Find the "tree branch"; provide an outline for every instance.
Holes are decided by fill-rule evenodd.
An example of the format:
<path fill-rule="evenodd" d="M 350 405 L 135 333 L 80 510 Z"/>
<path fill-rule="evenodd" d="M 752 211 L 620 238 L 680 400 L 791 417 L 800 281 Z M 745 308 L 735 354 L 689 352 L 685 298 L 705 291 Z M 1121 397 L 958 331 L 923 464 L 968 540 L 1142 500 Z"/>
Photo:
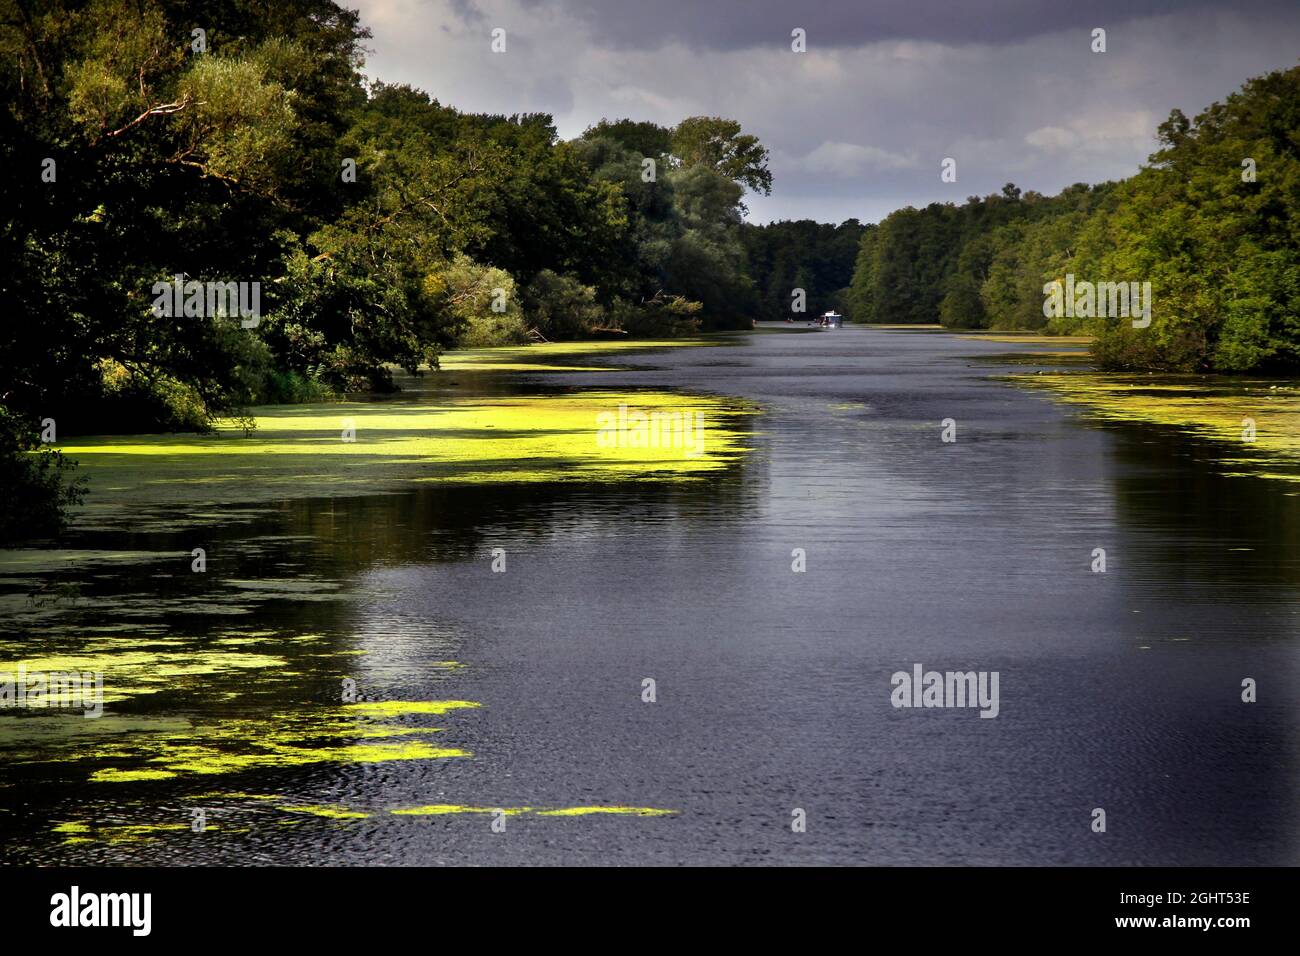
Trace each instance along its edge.
<path fill-rule="evenodd" d="M 106 134 L 109 138 L 118 136 L 128 131 L 154 115 L 168 115 L 176 113 L 191 105 L 202 105 L 202 101 L 193 101 L 187 94 L 182 100 L 175 102 L 153 106 L 146 110 L 130 122 L 118 129 Z"/>

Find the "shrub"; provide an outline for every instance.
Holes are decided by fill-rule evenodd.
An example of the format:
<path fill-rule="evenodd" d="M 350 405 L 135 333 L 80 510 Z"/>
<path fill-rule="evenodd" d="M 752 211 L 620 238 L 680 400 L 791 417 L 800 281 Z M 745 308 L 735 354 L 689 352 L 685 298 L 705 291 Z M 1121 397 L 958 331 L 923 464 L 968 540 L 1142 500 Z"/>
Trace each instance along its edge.
<path fill-rule="evenodd" d="M 584 285 L 571 276 L 558 274 L 550 270 L 542 270 L 527 286 L 524 293 L 524 310 L 527 321 L 549 339 L 572 339 L 588 335 L 604 321 L 604 308 L 596 301 L 594 287 Z"/>
<path fill-rule="evenodd" d="M 612 323 L 629 334 L 641 337 L 680 337 L 694 334 L 700 330 L 701 320 L 698 315 L 703 305 L 680 296 L 665 296 L 660 293 L 652 298 L 636 304 L 621 300 L 617 300 L 611 310 Z"/>
<path fill-rule="evenodd" d="M 84 494 L 84 479 L 71 479 L 70 473 L 77 465 L 59 452 L 41 447 L 36 432 L 3 406 L 0 406 L 0 543 L 11 543 L 22 539 L 44 537 L 57 533 L 66 525 L 70 508 L 80 503 Z"/>

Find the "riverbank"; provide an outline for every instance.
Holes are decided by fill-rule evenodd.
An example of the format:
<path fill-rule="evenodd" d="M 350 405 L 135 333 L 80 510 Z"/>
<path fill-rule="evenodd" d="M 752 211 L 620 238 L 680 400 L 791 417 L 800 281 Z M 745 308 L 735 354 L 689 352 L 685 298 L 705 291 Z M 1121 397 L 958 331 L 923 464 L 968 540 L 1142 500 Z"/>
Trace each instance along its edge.
<path fill-rule="evenodd" d="M 719 343 L 693 340 L 562 343 L 454 352 L 445 357 L 440 370 L 401 380 L 403 390 L 394 395 L 315 404 L 262 406 L 249 411 L 255 427 L 249 433 L 238 420 L 221 420 L 213 432 L 73 438 L 54 447 L 79 463 L 78 476 L 87 479 L 87 502 L 74 518 L 75 529 L 139 526 L 152 515 L 173 524 L 181 512 L 198 525 L 216 519 L 210 509 L 229 504 L 396 492 L 414 483 L 477 484 L 637 480 L 693 480 L 729 466 L 745 451 L 739 424 L 753 409 L 725 398 L 652 390 L 618 391 L 589 387 L 537 396 L 506 387 L 484 395 L 484 382 L 522 373 L 604 372 L 608 367 L 588 362 L 595 357 Z"/>
<path fill-rule="evenodd" d="M 1008 376 L 1006 380 L 1024 388 L 1049 392 L 1054 399 L 1080 408 L 1087 417 L 1100 421 L 1132 423 L 1176 429 L 1194 439 L 1213 441 L 1225 450 L 1220 460 L 1227 475 L 1249 475 L 1300 483 L 1300 382 L 1210 375 L 1120 374 L 1090 371 Z"/>
<path fill-rule="evenodd" d="M 1004 376 L 1004 380 L 1015 386 L 1050 394 L 1054 400 L 1077 408 L 1090 420 L 1173 429 L 1193 440 L 1214 442 L 1224 451 L 1216 459 L 1227 476 L 1252 476 L 1300 483 L 1300 381 L 1214 374 L 1142 373 L 1116 373 L 1077 368 L 1094 339 L 1088 336 L 1060 336 L 998 332 L 974 333 L 958 330 L 940 330 L 961 340 L 1023 346 L 1012 353 L 985 356 L 992 362 L 1044 366 L 1034 372 Z"/>

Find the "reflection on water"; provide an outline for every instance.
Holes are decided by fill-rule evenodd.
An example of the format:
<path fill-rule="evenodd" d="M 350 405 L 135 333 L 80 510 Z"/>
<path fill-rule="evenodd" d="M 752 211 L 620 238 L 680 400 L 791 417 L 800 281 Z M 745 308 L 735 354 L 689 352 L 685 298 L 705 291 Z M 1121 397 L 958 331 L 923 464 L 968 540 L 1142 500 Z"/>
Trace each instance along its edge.
<path fill-rule="evenodd" d="M 0 713 L 0 858 L 10 862 L 529 863 L 1295 863 L 1297 498 L 1283 481 L 1230 475 L 1213 445 L 1154 424 L 1099 421 L 1010 385 L 981 356 L 1007 354 L 1008 343 L 851 330 L 813 335 L 756 334 L 714 346 L 600 359 L 619 370 L 550 372 L 519 362 L 500 377 L 466 367 L 412 391 L 398 403 L 348 409 L 363 436 L 368 416 L 395 444 L 369 450 L 384 494 L 356 494 L 356 472 L 341 483 L 278 480 L 301 465 L 273 459 L 282 436 L 222 461 L 252 492 L 205 486 L 175 455 L 144 475 L 159 491 L 93 514 L 62 552 L 7 553 L 0 568 L 0 669 L 105 672 L 103 717 L 18 709 Z M 696 481 L 643 469 L 583 474 L 563 462 L 594 408 L 656 401 L 719 411 L 728 453 Z M 902 710 L 890 706 L 889 674 L 914 664 L 1001 672 L 1001 715 Z M 504 472 L 531 468 L 459 426 L 424 436 L 401 422 L 448 400 L 460 409 L 507 403 L 519 431 L 549 445 L 544 471 L 518 482 Z M 429 460 L 506 462 L 497 480 L 419 481 Z M 123 459 L 100 474 L 145 488 Z M 939 442 L 939 421 L 957 420 L 958 442 Z M 1259 703 L 1242 704 L 1245 676 L 1259 680 Z M 1106 807 L 1109 830 L 1090 832 L 1092 809 Z M 791 832 L 791 810 L 807 811 L 808 832 Z M 1105 574 L 1090 571 L 1094 548 L 1105 548 Z M 807 570 L 793 573 L 792 550 L 803 549 Z"/>

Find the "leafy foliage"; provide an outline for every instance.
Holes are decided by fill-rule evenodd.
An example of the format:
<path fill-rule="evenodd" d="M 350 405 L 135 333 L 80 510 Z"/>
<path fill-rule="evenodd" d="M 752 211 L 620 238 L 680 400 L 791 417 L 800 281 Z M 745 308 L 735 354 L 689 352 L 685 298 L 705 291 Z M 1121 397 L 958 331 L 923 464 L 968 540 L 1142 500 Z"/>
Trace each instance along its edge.
<path fill-rule="evenodd" d="M 1294 371 L 1300 367 L 1300 66 L 1250 80 L 1239 90 L 1191 120 L 1176 109 L 1158 131 L 1161 147 L 1137 175 L 1120 183 L 1076 184 L 1051 198 L 1006 187 L 1000 195 L 895 212 L 862 236 L 848 300 L 859 320 L 881 322 L 940 322 L 954 328 L 1028 329 L 1096 334 L 1095 355 L 1103 367 L 1238 372 Z M 1151 325 L 1134 329 L 1131 315 L 1090 317 L 1044 316 L 1044 285 L 1071 275 L 1090 282 L 1151 283 Z"/>
<path fill-rule="evenodd" d="M 832 309 L 839 310 L 852 319 L 852 310 L 847 303 L 847 295 L 863 235 L 869 228 L 850 218 L 838 226 L 806 220 L 775 222 L 762 227 L 748 226 L 741 232 L 749 257 L 749 270 L 760 298 L 759 317 L 770 320 L 807 318 Z M 804 315 L 792 313 L 792 291 L 803 288 L 806 296 Z"/>
<path fill-rule="evenodd" d="M 55 417 L 61 434 L 201 428 L 258 402 L 314 400 L 341 392 L 391 388 L 393 365 L 417 374 L 453 346 L 518 343 L 534 327 L 549 337 L 577 336 L 624 326 L 649 334 L 746 325 L 754 300 L 739 230 L 744 188 L 770 190 L 765 148 L 730 120 L 696 117 L 673 130 L 634 120 L 602 121 L 575 142 L 561 142 L 548 115 L 485 116 L 461 113 L 408 86 L 363 82 L 360 72 L 367 33 L 355 12 L 324 0 L 0 0 L 0 161 L 11 174 L 0 180 L 0 283 L 12 314 L 0 330 L 0 402 L 14 425 L 2 434 L 9 476 L 58 508 L 70 500 L 51 476 L 61 472 L 21 439 L 41 417 Z M 179 277 L 187 281 L 259 283 L 262 312 L 253 328 L 222 315 L 155 315 L 153 286 Z M 643 177 L 647 157 L 660 175 Z"/>

